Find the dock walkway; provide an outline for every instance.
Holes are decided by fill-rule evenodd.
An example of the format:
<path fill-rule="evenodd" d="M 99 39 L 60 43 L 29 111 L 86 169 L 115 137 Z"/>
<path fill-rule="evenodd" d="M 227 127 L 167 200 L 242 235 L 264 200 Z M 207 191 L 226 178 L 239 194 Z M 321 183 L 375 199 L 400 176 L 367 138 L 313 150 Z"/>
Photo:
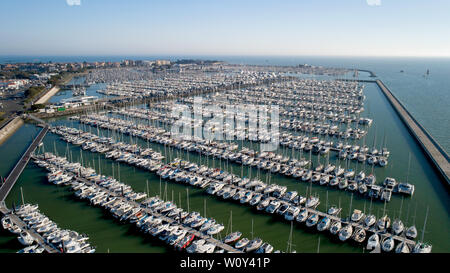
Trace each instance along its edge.
<path fill-rule="evenodd" d="M 25 223 L 11 211 L 6 208 L 3 202 L 0 206 L 0 212 L 4 215 L 8 215 L 13 223 L 19 226 L 21 230 L 25 230 L 34 238 L 38 245 L 44 248 L 47 253 L 60 253 L 60 251 L 46 243 L 42 236 L 34 230 L 32 229 L 28 229 Z"/>

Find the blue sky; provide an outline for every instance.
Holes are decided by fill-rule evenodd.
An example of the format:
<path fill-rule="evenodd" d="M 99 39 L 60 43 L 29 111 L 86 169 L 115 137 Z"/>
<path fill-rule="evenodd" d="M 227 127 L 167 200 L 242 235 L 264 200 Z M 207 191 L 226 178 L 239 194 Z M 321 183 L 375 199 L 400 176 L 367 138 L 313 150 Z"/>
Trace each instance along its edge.
<path fill-rule="evenodd" d="M 81 0 L 81 5 L 68 5 L 67 0 L 0 0 L 0 55 L 171 55 L 300 55 L 373 56 L 450 56 L 450 0 L 327 0 L 293 1 L 239 0 L 186 0 L 182 1 L 170 0 Z M 381 5 L 369 5 L 368 2 L 377 2 Z"/>

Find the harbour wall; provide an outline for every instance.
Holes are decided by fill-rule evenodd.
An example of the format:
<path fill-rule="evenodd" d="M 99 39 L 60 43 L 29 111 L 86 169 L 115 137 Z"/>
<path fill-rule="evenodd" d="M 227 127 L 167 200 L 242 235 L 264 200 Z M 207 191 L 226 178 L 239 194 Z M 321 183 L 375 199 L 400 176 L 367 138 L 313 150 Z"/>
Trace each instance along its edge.
<path fill-rule="evenodd" d="M 16 118 L 13 118 L 0 129 L 0 144 L 1 144 L 5 141 L 18 129 L 24 124 L 23 120 L 19 117 L 14 117 Z"/>
<path fill-rule="evenodd" d="M 343 81 L 368 82 L 377 84 L 377 85 L 385 96 L 400 118 L 414 137 L 430 160 L 432 164 L 446 183 L 447 189 L 450 189 L 450 170 L 449 157 L 445 150 L 440 145 L 431 135 L 410 113 L 403 105 L 392 93 L 382 81 L 378 79 L 376 80 L 368 80 L 346 79 L 337 79 Z"/>
<path fill-rule="evenodd" d="M 376 80 L 375 82 L 387 98 L 394 109 L 399 115 L 401 119 L 406 125 L 409 130 L 413 135 L 441 175 L 447 183 L 447 187 L 450 186 L 450 171 L 449 156 L 434 138 L 428 132 L 406 109 L 403 105 L 392 93 L 384 84 L 381 80 Z"/>
<path fill-rule="evenodd" d="M 53 87 L 35 102 L 34 104 L 43 104 L 45 103 L 53 96 L 58 92 L 59 92 L 60 88 L 58 87 Z"/>

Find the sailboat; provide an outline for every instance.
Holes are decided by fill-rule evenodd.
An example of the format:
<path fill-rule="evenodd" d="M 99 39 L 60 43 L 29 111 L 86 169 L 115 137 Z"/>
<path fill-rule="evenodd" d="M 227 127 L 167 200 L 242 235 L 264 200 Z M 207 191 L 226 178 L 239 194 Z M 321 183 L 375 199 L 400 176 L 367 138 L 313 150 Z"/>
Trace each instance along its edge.
<path fill-rule="evenodd" d="M 427 211 L 424 222 L 424 226 L 422 232 L 421 240 L 414 246 L 413 253 L 431 253 L 432 247 L 432 245 L 428 243 L 424 242 L 424 237 L 427 220 L 429 211 L 429 207 L 427 207 Z"/>
<path fill-rule="evenodd" d="M 416 205 L 414 219 L 413 225 L 406 230 L 405 234 L 407 238 L 414 239 L 416 238 L 418 234 L 417 229 L 415 225 L 416 216 L 417 210 L 417 202 Z"/>
<path fill-rule="evenodd" d="M 241 238 L 242 234 L 243 233 L 239 231 L 233 232 L 232 231 L 232 211 L 230 211 L 230 234 L 227 235 L 224 239 L 224 243 L 227 244 L 232 244 L 236 242 Z"/>

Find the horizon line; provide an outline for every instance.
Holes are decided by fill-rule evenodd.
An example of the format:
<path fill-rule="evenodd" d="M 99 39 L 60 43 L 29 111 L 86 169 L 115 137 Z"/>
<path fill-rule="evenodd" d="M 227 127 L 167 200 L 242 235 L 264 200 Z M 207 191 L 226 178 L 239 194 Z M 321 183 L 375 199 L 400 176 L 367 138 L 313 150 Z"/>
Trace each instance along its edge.
<path fill-rule="evenodd" d="M 300 55 L 295 54 L 291 55 L 273 54 L 193 54 L 169 53 L 135 54 L 53 54 L 55 55 L 48 54 L 44 54 L 40 55 L 32 54 L 29 55 L 25 54 L 1 54 L 0 52 L 0 57 L 37 57 L 41 58 L 46 57 L 162 57 L 172 57 L 170 56 L 179 57 L 330 57 L 339 58 L 341 57 L 346 58 L 350 57 L 363 58 L 450 58 L 450 55 L 334 55 L 308 54 Z"/>

